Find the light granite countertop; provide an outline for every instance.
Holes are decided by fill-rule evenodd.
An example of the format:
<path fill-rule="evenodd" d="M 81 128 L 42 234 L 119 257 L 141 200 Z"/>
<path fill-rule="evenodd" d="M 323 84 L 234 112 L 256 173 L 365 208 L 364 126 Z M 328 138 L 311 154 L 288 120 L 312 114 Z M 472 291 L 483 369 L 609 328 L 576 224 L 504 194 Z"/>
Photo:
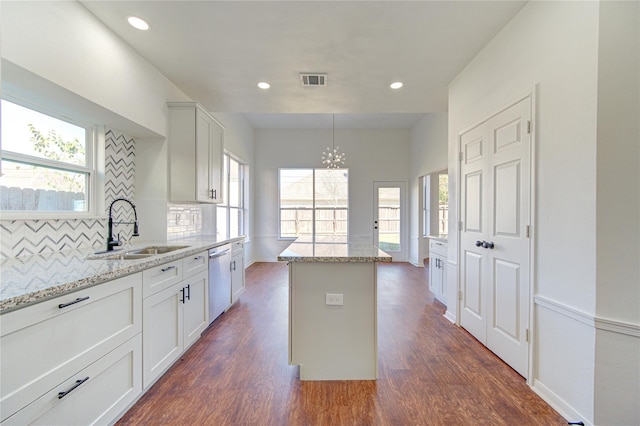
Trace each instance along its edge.
<path fill-rule="evenodd" d="M 3 260 L 0 264 L 0 314 L 38 302 L 144 270 L 154 266 L 189 256 L 214 247 L 245 239 L 242 237 L 218 242 L 213 236 L 199 236 L 167 241 L 134 241 L 126 244 L 115 251 L 94 256 L 96 249 L 90 248 L 14 258 Z M 106 260 L 101 257 L 134 250 L 149 246 L 188 246 L 181 249 L 140 259 L 130 260 Z"/>
<path fill-rule="evenodd" d="M 302 238 L 297 239 L 278 256 L 278 261 L 301 262 L 384 262 L 392 262 L 392 257 L 383 251 L 372 245 L 367 240 L 357 239 L 347 240 L 346 238 L 324 237 L 319 239 L 313 240 Z"/>
<path fill-rule="evenodd" d="M 437 240 L 446 243 L 448 242 L 448 235 L 446 234 L 442 234 L 438 235 L 430 235 L 426 238 Z"/>

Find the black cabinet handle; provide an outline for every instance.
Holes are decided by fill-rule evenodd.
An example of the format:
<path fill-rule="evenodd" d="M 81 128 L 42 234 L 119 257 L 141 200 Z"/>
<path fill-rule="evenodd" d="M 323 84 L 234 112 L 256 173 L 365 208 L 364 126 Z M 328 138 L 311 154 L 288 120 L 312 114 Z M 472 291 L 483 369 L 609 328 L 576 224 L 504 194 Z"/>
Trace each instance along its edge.
<path fill-rule="evenodd" d="M 184 305 L 185 301 L 185 288 L 183 287 L 180 291 L 181 295 L 181 299 L 179 301 L 183 303 Z"/>
<path fill-rule="evenodd" d="M 217 197 L 217 190 L 213 189 L 211 189 L 211 197 L 212 199 L 216 199 Z"/>
<path fill-rule="evenodd" d="M 236 271 L 236 261 L 234 261 L 232 262 L 233 266 L 233 271 Z"/>
<path fill-rule="evenodd" d="M 59 309 L 62 309 L 67 307 L 90 299 L 90 297 L 89 296 L 85 296 L 87 297 L 78 298 L 71 302 L 58 305 Z"/>
<path fill-rule="evenodd" d="M 76 380 L 75 384 L 72 387 L 65 391 L 61 392 L 58 393 L 58 399 L 62 399 L 63 398 L 81 385 L 86 382 L 89 378 L 88 376 L 83 379 Z"/>
<path fill-rule="evenodd" d="M 161 269 L 161 272 L 166 272 L 170 270 L 177 268 L 175 267 L 177 266 L 174 265 L 164 268 Z"/>
<path fill-rule="evenodd" d="M 190 299 L 190 285 L 187 285 L 186 290 L 187 288 L 187 293 L 186 297 L 189 301 Z"/>

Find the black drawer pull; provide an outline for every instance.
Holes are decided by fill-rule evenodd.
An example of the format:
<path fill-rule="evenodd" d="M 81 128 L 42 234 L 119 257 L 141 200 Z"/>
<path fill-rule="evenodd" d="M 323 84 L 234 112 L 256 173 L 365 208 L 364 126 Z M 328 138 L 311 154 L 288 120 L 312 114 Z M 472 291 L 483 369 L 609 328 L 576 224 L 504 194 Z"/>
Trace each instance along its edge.
<path fill-rule="evenodd" d="M 193 259 L 194 260 L 200 260 L 204 258 L 204 256 L 198 256 Z"/>
<path fill-rule="evenodd" d="M 62 309 L 67 307 L 90 299 L 89 295 L 85 297 L 81 298 L 78 298 L 71 302 L 58 305 L 59 309 Z"/>
<path fill-rule="evenodd" d="M 63 392 L 59 392 L 58 395 L 58 399 L 62 399 L 63 398 L 81 385 L 86 382 L 89 378 L 88 376 L 83 379 L 76 380 L 75 384 L 69 389 Z"/>
<path fill-rule="evenodd" d="M 170 270 L 174 269 L 177 267 L 174 265 L 172 266 L 171 266 L 164 268 L 161 269 L 161 272 L 166 272 Z"/>

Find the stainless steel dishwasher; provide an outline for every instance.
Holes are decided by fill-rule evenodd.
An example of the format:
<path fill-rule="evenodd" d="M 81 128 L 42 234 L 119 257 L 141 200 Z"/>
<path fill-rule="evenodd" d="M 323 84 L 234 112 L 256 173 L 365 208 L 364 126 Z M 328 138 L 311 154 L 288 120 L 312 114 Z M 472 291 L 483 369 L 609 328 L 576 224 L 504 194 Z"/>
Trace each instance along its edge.
<path fill-rule="evenodd" d="M 209 321 L 212 322 L 227 309 L 231 304 L 231 272 L 230 268 L 231 258 L 231 244 L 225 244 L 209 250 Z"/>

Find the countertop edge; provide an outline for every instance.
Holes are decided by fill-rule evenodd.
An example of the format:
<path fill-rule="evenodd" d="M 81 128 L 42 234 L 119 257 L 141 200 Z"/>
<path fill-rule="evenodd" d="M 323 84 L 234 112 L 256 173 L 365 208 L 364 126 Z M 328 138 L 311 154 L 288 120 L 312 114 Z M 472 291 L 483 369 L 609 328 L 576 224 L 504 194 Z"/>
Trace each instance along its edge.
<path fill-rule="evenodd" d="M 118 261 L 102 260 L 97 257 L 86 262 L 113 262 L 112 265 L 117 265 L 114 269 L 107 272 L 97 274 L 28 293 L 8 298 L 0 301 L 0 315 L 79 290 L 97 285 L 126 276 L 131 275 L 161 264 L 184 258 L 197 253 L 226 244 L 232 244 L 238 241 L 247 239 L 244 236 L 217 242 L 197 243 L 186 248 L 163 254 L 159 254 L 148 258 L 124 262 Z M 189 241 L 197 241 L 192 236 L 177 240 L 170 240 L 157 245 L 188 245 Z M 136 245 L 144 245 L 144 242 Z M 131 249 L 136 248 L 132 245 Z"/>

